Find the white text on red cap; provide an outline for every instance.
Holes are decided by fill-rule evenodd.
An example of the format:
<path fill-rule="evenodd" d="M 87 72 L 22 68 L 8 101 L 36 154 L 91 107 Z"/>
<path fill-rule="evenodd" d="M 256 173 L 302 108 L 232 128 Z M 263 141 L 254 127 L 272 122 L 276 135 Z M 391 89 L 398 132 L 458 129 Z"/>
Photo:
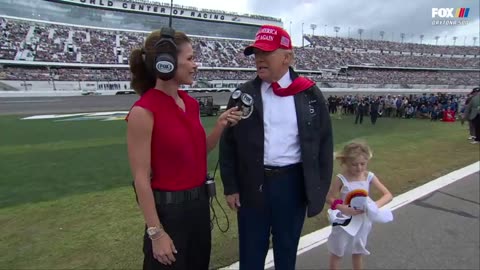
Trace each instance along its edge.
<path fill-rule="evenodd" d="M 257 34 L 257 35 L 260 34 L 270 34 L 277 35 L 277 31 L 276 29 L 268 28 L 263 28 L 259 30 Z"/>
<path fill-rule="evenodd" d="M 258 34 L 257 33 L 256 40 L 262 40 L 273 41 L 274 39 L 274 37 L 270 35 L 266 35 Z"/>

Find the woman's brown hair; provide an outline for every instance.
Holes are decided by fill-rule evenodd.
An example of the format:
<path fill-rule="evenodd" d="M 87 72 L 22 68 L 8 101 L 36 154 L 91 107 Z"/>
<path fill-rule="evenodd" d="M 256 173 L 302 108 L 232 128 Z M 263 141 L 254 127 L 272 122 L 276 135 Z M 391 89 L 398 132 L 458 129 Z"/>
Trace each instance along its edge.
<path fill-rule="evenodd" d="M 154 87 L 157 79 L 153 70 L 153 66 L 157 53 L 158 53 L 154 45 L 160 40 L 161 34 L 160 30 L 157 30 L 150 33 L 146 39 L 142 48 L 133 49 L 130 55 L 129 63 L 131 74 L 131 88 L 134 89 L 137 94 L 141 95 L 149 89 Z M 176 31 L 174 39 L 177 48 L 186 43 L 192 43 L 185 33 Z"/>

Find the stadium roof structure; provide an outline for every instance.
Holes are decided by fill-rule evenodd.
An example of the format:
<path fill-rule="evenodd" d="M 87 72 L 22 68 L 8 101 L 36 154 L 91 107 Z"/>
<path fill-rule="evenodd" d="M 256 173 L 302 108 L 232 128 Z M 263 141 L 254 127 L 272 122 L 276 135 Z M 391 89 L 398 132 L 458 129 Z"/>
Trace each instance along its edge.
<path fill-rule="evenodd" d="M 37 21 L 45 21 L 52 23 L 75 25 L 123 30 L 151 32 L 169 24 L 175 29 L 186 33 L 190 35 L 201 36 L 247 39 L 253 38 L 261 25 L 269 24 L 283 26 L 281 19 L 266 16 L 228 12 L 219 10 L 201 9 L 196 7 L 177 5 L 170 5 L 160 2 L 133 0 L 0 0 L 0 16 L 10 18 Z"/>
<path fill-rule="evenodd" d="M 220 10 L 210 9 L 204 9 L 191 6 L 187 6 L 175 4 L 173 4 L 173 7 L 182 8 L 193 10 L 203 11 L 207 12 L 222 13 L 233 15 L 238 15 L 256 18 L 261 18 L 274 21 L 281 22 L 281 19 L 269 16 L 260 15 L 254 14 L 246 14 L 248 13 L 241 14 L 234 12 Z M 128 2 L 146 4 L 163 6 L 164 7 L 168 7 L 171 5 L 168 3 L 164 3 L 155 1 L 143 0 L 122 0 L 122 2 Z"/>

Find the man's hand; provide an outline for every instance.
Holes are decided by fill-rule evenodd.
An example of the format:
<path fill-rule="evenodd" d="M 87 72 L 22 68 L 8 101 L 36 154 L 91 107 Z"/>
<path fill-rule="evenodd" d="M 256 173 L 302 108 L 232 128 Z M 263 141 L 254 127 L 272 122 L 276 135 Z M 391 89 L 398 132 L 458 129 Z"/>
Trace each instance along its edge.
<path fill-rule="evenodd" d="M 240 203 L 239 194 L 237 193 L 233 193 L 235 194 L 228 195 L 226 196 L 226 200 L 228 205 L 230 208 L 231 209 L 237 211 L 240 206 L 241 206 Z"/>

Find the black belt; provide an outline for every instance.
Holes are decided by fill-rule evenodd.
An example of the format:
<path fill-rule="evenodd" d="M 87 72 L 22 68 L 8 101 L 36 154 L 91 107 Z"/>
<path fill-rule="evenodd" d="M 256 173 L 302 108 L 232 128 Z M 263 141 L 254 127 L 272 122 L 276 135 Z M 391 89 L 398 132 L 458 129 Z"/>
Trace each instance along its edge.
<path fill-rule="evenodd" d="M 179 191 L 169 191 L 153 190 L 154 197 L 155 199 L 155 203 L 160 205 L 173 204 L 179 204 L 188 201 L 207 199 L 208 197 L 206 186 L 203 184 L 200 186 L 192 189 Z"/>
<path fill-rule="evenodd" d="M 293 164 L 284 166 L 272 166 L 264 165 L 264 175 L 268 177 L 284 174 L 289 172 L 290 171 L 295 170 L 301 168 L 302 163 L 295 163 L 297 164 Z"/>

